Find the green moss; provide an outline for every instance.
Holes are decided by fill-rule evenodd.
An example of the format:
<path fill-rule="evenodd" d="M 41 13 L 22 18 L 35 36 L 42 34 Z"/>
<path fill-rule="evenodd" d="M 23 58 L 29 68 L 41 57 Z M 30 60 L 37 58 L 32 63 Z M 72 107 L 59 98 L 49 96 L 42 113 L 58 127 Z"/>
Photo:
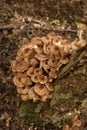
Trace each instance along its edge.
<path fill-rule="evenodd" d="M 19 109 L 19 113 L 24 116 L 24 119 L 25 125 L 29 125 L 31 123 L 38 124 L 38 119 L 37 115 L 39 115 L 35 112 L 36 106 L 37 103 L 34 103 L 31 101 L 27 102 L 22 102 L 20 108 Z"/>

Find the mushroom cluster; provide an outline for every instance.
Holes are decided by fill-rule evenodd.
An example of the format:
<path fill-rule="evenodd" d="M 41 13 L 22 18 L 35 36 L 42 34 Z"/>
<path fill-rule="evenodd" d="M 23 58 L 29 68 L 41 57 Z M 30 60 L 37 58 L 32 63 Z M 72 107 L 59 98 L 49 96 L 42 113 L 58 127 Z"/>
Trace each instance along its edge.
<path fill-rule="evenodd" d="M 77 50 L 81 47 L 85 46 L 86 45 L 86 41 L 82 39 L 80 41 L 76 39 L 75 41 L 71 42 L 68 40 L 64 39 L 60 36 L 53 33 L 51 33 L 46 36 L 33 38 L 30 43 L 28 43 L 24 45 L 18 50 L 16 58 L 11 63 L 11 67 L 14 74 L 13 82 L 17 88 L 17 92 L 21 95 L 21 99 L 24 100 L 28 100 L 33 99 L 34 102 L 38 100 L 42 101 L 46 101 L 47 99 L 51 99 L 53 95 L 54 88 L 52 85 L 53 80 L 56 78 L 57 78 L 58 74 L 60 71 L 61 67 L 68 63 L 70 58 L 70 56 L 72 53 L 72 52 Z"/>

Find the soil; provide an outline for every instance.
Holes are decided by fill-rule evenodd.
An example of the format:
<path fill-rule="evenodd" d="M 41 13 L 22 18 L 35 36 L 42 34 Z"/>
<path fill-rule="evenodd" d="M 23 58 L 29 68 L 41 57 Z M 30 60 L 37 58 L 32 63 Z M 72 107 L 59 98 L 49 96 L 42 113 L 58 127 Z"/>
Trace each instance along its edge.
<path fill-rule="evenodd" d="M 20 100 L 20 96 L 17 94 L 16 89 L 14 85 L 12 80 L 13 76 L 11 69 L 11 61 L 15 58 L 17 50 L 24 44 L 28 41 L 30 41 L 33 37 L 37 36 L 41 36 L 45 35 L 50 32 L 54 32 L 61 35 L 63 37 L 69 39 L 75 39 L 78 35 L 78 25 L 79 23 L 87 25 L 87 17 L 84 11 L 84 2 L 80 1 L 70 0 L 72 1 L 65 0 L 61 1 L 53 0 L 16 0 L 12 1 L 8 0 L 1 0 L 0 3 L 0 60 L 0 130 L 57 130 L 62 130 L 62 126 L 65 124 L 71 125 L 70 120 L 73 118 L 71 117 L 64 116 L 69 112 L 73 113 L 73 117 L 76 114 L 82 123 L 80 130 L 87 130 L 87 105 L 86 107 L 87 101 L 87 46 L 81 50 L 80 54 L 76 60 L 76 65 L 72 66 L 68 74 L 63 75 L 60 79 L 58 79 L 59 90 L 56 90 L 55 89 L 55 93 L 58 91 L 58 95 L 59 99 L 54 96 L 50 103 L 52 109 L 48 111 L 49 108 L 46 104 L 46 108 L 42 109 L 43 104 L 38 105 L 36 110 L 36 115 L 29 114 L 30 112 L 33 113 L 32 106 L 35 108 L 37 104 L 32 103 L 32 105 L 28 104 L 28 102 L 24 102 Z M 87 40 L 87 29 L 83 36 Z M 41 113 L 37 112 L 40 105 L 41 105 Z M 36 122 L 40 121 L 41 125 Z M 60 92 L 63 93 L 61 97 Z M 72 97 L 70 94 L 73 92 Z M 56 102 L 53 101 L 56 99 Z M 30 109 L 30 111 L 26 109 Z"/>

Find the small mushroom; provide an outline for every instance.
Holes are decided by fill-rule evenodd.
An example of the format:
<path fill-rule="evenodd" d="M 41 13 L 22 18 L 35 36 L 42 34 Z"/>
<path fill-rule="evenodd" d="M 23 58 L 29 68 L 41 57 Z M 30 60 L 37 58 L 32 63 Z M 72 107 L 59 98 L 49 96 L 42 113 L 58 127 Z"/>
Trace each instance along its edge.
<path fill-rule="evenodd" d="M 24 85 L 24 87 L 20 88 L 22 87 L 17 87 L 17 92 L 20 94 L 24 94 L 25 95 L 26 93 L 27 95 L 30 89 L 30 87 L 28 86 L 25 87 Z"/>
<path fill-rule="evenodd" d="M 60 56 L 60 51 L 58 46 L 54 45 L 51 45 L 50 48 L 51 53 L 58 56 L 59 54 Z"/>
<path fill-rule="evenodd" d="M 13 83 L 16 85 L 14 86 L 20 87 L 24 87 L 24 85 L 21 81 L 22 74 L 20 73 L 18 73 L 18 74 L 14 76 L 13 81 Z"/>
<path fill-rule="evenodd" d="M 28 61 L 23 58 L 22 57 L 19 61 L 18 59 L 12 62 L 11 65 L 13 72 L 22 72 L 26 71 L 29 65 Z"/>
<path fill-rule="evenodd" d="M 51 57 L 47 62 L 50 67 L 57 67 L 58 65 L 58 60 L 57 60 L 53 57 Z"/>
<path fill-rule="evenodd" d="M 35 83 L 38 83 L 39 82 L 39 78 L 38 74 L 34 74 L 31 76 L 31 80 Z"/>
<path fill-rule="evenodd" d="M 51 99 L 53 96 L 53 92 L 49 92 L 47 95 L 48 99 Z"/>
<path fill-rule="evenodd" d="M 63 41 L 62 39 L 62 44 L 64 47 L 64 52 L 67 53 L 65 54 L 70 53 L 71 49 L 70 41 L 65 39 Z"/>
<path fill-rule="evenodd" d="M 30 63 L 29 61 L 30 66 L 35 67 L 38 65 L 39 65 L 39 61 L 35 58 L 30 59 Z"/>
<path fill-rule="evenodd" d="M 52 43 L 54 44 L 52 45 L 59 46 L 61 45 L 62 37 L 59 35 L 54 38 L 56 39 L 53 39 Z"/>
<path fill-rule="evenodd" d="M 47 37 L 43 36 L 42 38 L 41 36 L 41 41 L 45 44 L 49 44 L 51 40 Z"/>
<path fill-rule="evenodd" d="M 16 72 L 16 61 L 14 60 L 10 62 L 12 63 L 11 64 L 12 72 Z"/>
<path fill-rule="evenodd" d="M 41 75 L 37 78 L 39 78 L 39 82 L 40 84 L 44 84 L 47 83 L 47 76 Z"/>
<path fill-rule="evenodd" d="M 43 43 L 40 37 L 34 37 L 36 38 L 32 38 L 31 43 L 32 43 L 36 46 L 41 47 L 43 46 Z M 35 46 L 35 48 L 36 48 L 36 47 Z"/>
<path fill-rule="evenodd" d="M 48 99 L 47 95 L 42 95 L 44 96 L 41 96 L 40 100 L 43 102 L 44 102 Z"/>
<path fill-rule="evenodd" d="M 50 66 L 48 65 L 47 60 L 43 60 L 45 61 L 42 61 L 41 67 L 43 68 L 45 72 L 49 73 Z"/>
<path fill-rule="evenodd" d="M 49 83 L 46 83 L 45 85 L 47 89 L 51 92 L 55 91 L 54 90 L 53 86 Z"/>
<path fill-rule="evenodd" d="M 24 101 L 30 100 L 29 99 L 29 95 L 27 94 L 23 95 L 25 94 L 21 95 L 21 99 Z"/>
<path fill-rule="evenodd" d="M 30 77 L 26 75 L 24 75 L 21 77 L 21 81 L 24 86 L 31 85 L 32 85 L 32 81 Z"/>
<path fill-rule="evenodd" d="M 39 100 L 39 96 L 35 93 L 33 86 L 29 91 L 29 93 L 28 94 L 30 99 L 33 99 L 34 102 L 38 100 Z"/>
<path fill-rule="evenodd" d="M 45 95 L 48 91 L 46 87 L 44 86 L 46 85 L 41 84 L 37 83 L 39 84 L 35 84 L 34 89 L 35 92 L 40 96 L 41 96 Z"/>
<path fill-rule="evenodd" d="M 17 55 L 17 56 L 22 57 L 27 57 L 32 54 L 33 50 L 34 49 L 30 49 L 33 48 L 33 44 L 31 48 L 31 44 L 26 44 L 24 45 L 18 50 Z"/>
<path fill-rule="evenodd" d="M 85 46 L 87 44 L 86 40 L 82 39 L 78 41 L 72 44 L 75 44 L 73 45 L 77 47 L 77 49 L 78 49 Z"/>
<path fill-rule="evenodd" d="M 61 58 L 61 60 L 59 62 L 62 64 L 67 64 L 69 62 L 69 58 L 65 57 L 66 58 Z"/>
<path fill-rule="evenodd" d="M 47 55 L 43 53 L 44 54 L 36 54 L 35 56 L 39 61 L 46 60 L 49 58 L 49 55 Z"/>
<path fill-rule="evenodd" d="M 41 75 L 43 72 L 42 68 L 35 68 L 34 73 L 35 74 Z"/>
<path fill-rule="evenodd" d="M 56 37 L 56 36 L 54 32 L 50 33 L 48 33 L 47 36 L 47 38 L 51 40 L 52 42 Z"/>
<path fill-rule="evenodd" d="M 71 129 L 70 129 L 69 124 L 68 126 L 67 124 L 63 126 L 63 130 L 73 130 Z"/>
<path fill-rule="evenodd" d="M 27 71 L 26 70 L 26 74 L 29 76 L 32 76 L 34 73 L 35 68 L 33 67 L 29 67 Z"/>
<path fill-rule="evenodd" d="M 55 67 L 54 69 L 49 71 L 49 77 L 52 78 L 52 79 L 57 78 L 57 72 L 55 71 Z"/>
<path fill-rule="evenodd" d="M 47 55 L 51 53 L 50 51 L 50 47 L 51 43 L 46 44 L 46 42 L 43 47 L 44 53 L 47 54 Z"/>

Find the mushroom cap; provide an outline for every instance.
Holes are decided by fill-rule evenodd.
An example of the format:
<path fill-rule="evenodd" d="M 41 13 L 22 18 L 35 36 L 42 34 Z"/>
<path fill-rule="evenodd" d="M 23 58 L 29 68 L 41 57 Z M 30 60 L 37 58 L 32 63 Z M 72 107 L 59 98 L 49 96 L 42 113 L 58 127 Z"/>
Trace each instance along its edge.
<path fill-rule="evenodd" d="M 50 67 L 57 67 L 58 65 L 58 60 L 57 60 L 53 57 L 50 58 L 50 60 L 49 58 L 47 62 Z"/>
<path fill-rule="evenodd" d="M 62 37 L 59 35 L 55 37 L 52 42 L 54 44 L 52 45 L 60 46 L 61 45 Z"/>
<path fill-rule="evenodd" d="M 28 94 L 30 99 L 33 99 L 34 102 L 38 100 L 39 100 L 39 96 L 35 93 L 34 88 L 33 86 L 31 89 L 30 89 Z"/>
<path fill-rule="evenodd" d="M 29 99 L 29 95 L 27 94 L 23 95 L 21 95 L 21 99 L 24 101 L 30 100 Z"/>
<path fill-rule="evenodd" d="M 50 99 L 53 97 L 53 92 L 49 92 L 47 96 L 49 100 Z"/>
<path fill-rule="evenodd" d="M 38 74 L 34 74 L 31 76 L 31 80 L 35 83 L 38 83 L 39 82 L 39 78 Z"/>
<path fill-rule="evenodd" d="M 35 74 L 41 75 L 43 72 L 42 68 L 35 68 L 34 73 Z"/>
<path fill-rule="evenodd" d="M 78 39 L 75 39 L 72 43 L 71 41 L 71 46 L 72 50 L 78 50 L 78 46 L 76 45 L 78 41 Z"/>
<path fill-rule="evenodd" d="M 13 84 L 14 82 L 15 86 L 20 87 L 24 87 L 24 85 L 21 81 L 22 74 L 20 73 L 19 73 L 15 75 L 13 79 Z"/>
<path fill-rule="evenodd" d="M 70 53 L 71 49 L 70 41 L 65 39 L 63 41 L 62 39 L 62 44 L 64 47 L 64 51 L 66 54 Z"/>
<path fill-rule="evenodd" d="M 77 42 L 76 43 L 76 47 L 77 45 L 80 49 L 80 47 L 84 47 L 87 43 L 86 40 L 82 39 L 80 40 Z"/>
<path fill-rule="evenodd" d="M 45 85 L 47 89 L 51 92 L 55 91 L 54 90 L 54 88 L 50 83 L 46 83 Z"/>
<path fill-rule="evenodd" d="M 48 91 L 45 85 L 41 84 L 37 83 L 39 84 L 35 84 L 34 89 L 35 93 L 36 93 L 40 96 L 42 96 L 48 92 Z"/>
<path fill-rule="evenodd" d="M 42 61 L 43 60 L 47 60 L 49 57 L 49 55 L 47 55 L 43 53 L 44 54 L 36 54 L 35 56 L 38 60 Z"/>
<path fill-rule="evenodd" d="M 21 81 L 24 86 L 31 85 L 32 85 L 32 81 L 30 77 L 25 74 L 26 75 L 24 75 L 21 77 Z"/>
<path fill-rule="evenodd" d="M 48 99 L 47 95 L 42 95 L 44 96 L 41 96 L 40 100 L 43 102 L 44 102 Z"/>
<path fill-rule="evenodd" d="M 18 59 L 12 62 L 13 72 L 15 70 L 17 72 L 22 72 L 26 71 L 29 65 L 28 61 L 26 59 L 22 58 L 19 60 Z"/>
<path fill-rule="evenodd" d="M 42 65 L 41 63 L 42 66 L 41 66 L 45 71 L 45 72 L 49 73 L 49 71 L 47 71 L 51 68 L 50 67 L 47 62 L 47 60 L 42 61 Z"/>
<path fill-rule="evenodd" d="M 34 73 L 35 68 L 33 67 L 29 67 L 27 71 L 26 70 L 26 74 L 29 76 L 32 76 Z"/>
<path fill-rule="evenodd" d="M 38 65 L 39 65 L 39 61 L 35 58 L 32 58 L 32 60 L 31 58 L 29 62 L 30 66 L 35 67 Z"/>
<path fill-rule="evenodd" d="M 26 44 L 24 45 L 18 50 L 17 55 L 17 56 L 22 57 L 24 53 L 27 57 L 29 53 L 30 55 L 30 44 Z"/>
<path fill-rule="evenodd" d="M 55 55 L 60 55 L 60 51 L 58 46 L 54 45 L 51 45 L 50 48 L 50 52 Z"/>
<path fill-rule="evenodd" d="M 20 94 L 24 94 L 25 95 L 26 93 L 27 95 L 30 89 L 30 87 L 28 86 L 24 87 L 21 87 L 23 88 L 17 87 L 17 92 Z"/>
<path fill-rule="evenodd" d="M 39 82 L 40 84 L 44 84 L 47 83 L 47 76 L 41 75 L 37 78 L 39 78 Z"/>
<path fill-rule="evenodd" d="M 44 53 L 43 47 L 42 46 L 40 47 L 36 46 L 36 48 L 34 48 L 37 54 L 38 53 Z"/>
<path fill-rule="evenodd" d="M 41 36 L 41 41 L 45 44 L 49 44 L 51 40 L 49 38 L 45 36 L 43 36 L 42 38 Z"/>
<path fill-rule="evenodd" d="M 42 47 L 43 45 L 43 43 L 40 37 L 34 37 L 36 38 L 32 38 L 31 43 L 33 43 L 35 45 L 35 49 L 37 47 Z"/>
<path fill-rule="evenodd" d="M 55 67 L 54 69 L 49 71 L 49 77 L 54 78 L 52 79 L 57 78 L 57 72 L 55 71 Z"/>
<path fill-rule="evenodd" d="M 59 62 L 62 64 L 67 64 L 69 62 L 69 58 L 65 57 L 66 58 L 61 58 L 61 60 Z"/>
<path fill-rule="evenodd" d="M 50 55 L 50 47 L 51 43 L 46 44 L 46 42 L 43 46 L 44 53 L 48 55 L 49 53 Z"/>
<path fill-rule="evenodd" d="M 52 33 L 48 33 L 47 36 L 48 39 L 53 40 L 56 38 L 56 35 L 53 31 Z"/>
<path fill-rule="evenodd" d="M 12 72 L 16 72 L 16 61 L 14 60 L 12 61 L 11 62 L 11 66 Z"/>

